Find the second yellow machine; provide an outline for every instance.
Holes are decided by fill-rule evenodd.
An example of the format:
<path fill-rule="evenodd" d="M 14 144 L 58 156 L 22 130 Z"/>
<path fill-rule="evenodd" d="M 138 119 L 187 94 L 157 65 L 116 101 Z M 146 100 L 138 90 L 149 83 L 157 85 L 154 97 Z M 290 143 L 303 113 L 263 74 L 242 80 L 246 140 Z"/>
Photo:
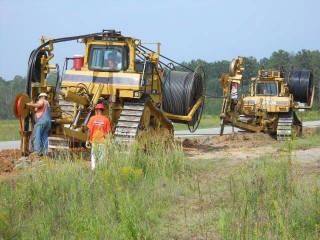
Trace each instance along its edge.
<path fill-rule="evenodd" d="M 225 123 L 235 127 L 253 132 L 264 132 L 272 134 L 276 134 L 277 140 L 283 140 L 297 136 L 302 135 L 302 124 L 297 115 L 295 110 L 304 109 L 311 109 L 313 105 L 315 86 L 313 78 L 313 71 L 306 69 L 291 69 L 287 77 L 282 65 L 277 72 L 272 69 L 268 70 L 261 68 L 258 72 L 258 76 L 252 78 L 249 87 L 249 91 L 245 91 L 241 90 L 243 84 L 242 73 L 244 69 L 243 65 L 244 59 L 241 57 L 237 57 L 230 62 L 229 74 L 222 74 L 221 81 L 224 97 L 222 109 L 220 116 L 221 120 L 221 128 L 220 135 L 223 134 Z"/>
<path fill-rule="evenodd" d="M 32 52 L 29 59 L 26 95 L 32 100 L 36 100 L 37 96 L 43 92 L 47 93 L 52 110 L 51 117 L 52 127 L 50 133 L 50 146 L 55 146 L 54 141 L 64 141 L 69 144 L 86 142 L 86 125 L 93 112 L 94 106 L 98 103 L 103 103 L 107 108 L 103 114 L 109 117 L 111 121 L 114 139 L 119 142 L 131 142 L 137 139 L 154 137 L 165 134 L 173 134 L 173 122 L 184 123 L 189 126 L 190 131 L 195 131 L 200 121 L 204 105 L 206 85 L 203 68 L 199 66 L 194 70 L 187 68 L 160 54 L 160 44 L 156 43 L 149 48 L 138 39 L 123 36 L 120 32 L 113 30 L 103 30 L 103 32 L 65 38 L 53 39 L 41 38 L 42 44 Z M 50 60 L 54 57 L 53 53 L 54 45 L 57 43 L 76 40 L 85 43 L 84 56 L 76 55 L 65 59 L 61 77 L 59 77 L 59 65 L 49 65 Z M 24 112 L 24 124 L 21 124 L 22 140 L 22 152 L 27 154 L 28 150 L 27 142 L 33 126 L 31 114 L 25 110 L 23 105 L 15 106 L 17 112 Z M 51 85 L 47 83 L 46 77 L 52 70 L 57 72 L 58 77 L 56 83 Z M 177 71 L 173 67 L 177 65 L 184 71 Z M 69 62 L 73 63 L 71 69 Z"/>

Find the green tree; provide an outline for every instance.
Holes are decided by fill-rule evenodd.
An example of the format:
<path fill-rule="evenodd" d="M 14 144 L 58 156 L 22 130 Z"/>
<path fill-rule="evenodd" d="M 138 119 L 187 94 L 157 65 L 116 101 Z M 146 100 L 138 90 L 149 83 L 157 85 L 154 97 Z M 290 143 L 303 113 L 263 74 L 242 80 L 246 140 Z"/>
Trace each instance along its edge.
<path fill-rule="evenodd" d="M 283 50 L 277 50 L 279 51 L 274 51 L 269 59 L 265 58 L 264 57 L 260 63 L 262 65 L 267 69 L 273 69 L 277 70 L 282 65 L 285 69 L 289 69 L 293 65 L 294 59 L 294 54 Z"/>
<path fill-rule="evenodd" d="M 260 66 L 256 58 L 255 58 L 251 56 L 249 57 L 244 57 L 244 69 L 245 67 L 243 74 L 243 83 L 245 86 L 249 86 L 251 82 L 251 78 L 256 77 L 258 73 Z"/>
<path fill-rule="evenodd" d="M 6 81 L 2 78 L 0 78 L 0 92 L 1 94 L 0 99 L 0 103 L 2 107 L 0 109 L 0 118 L 3 119 L 10 119 L 14 118 L 13 107 L 14 101 L 17 94 L 26 92 L 25 91 L 26 83 L 26 78 L 16 75 L 13 80 L 7 81 Z"/>

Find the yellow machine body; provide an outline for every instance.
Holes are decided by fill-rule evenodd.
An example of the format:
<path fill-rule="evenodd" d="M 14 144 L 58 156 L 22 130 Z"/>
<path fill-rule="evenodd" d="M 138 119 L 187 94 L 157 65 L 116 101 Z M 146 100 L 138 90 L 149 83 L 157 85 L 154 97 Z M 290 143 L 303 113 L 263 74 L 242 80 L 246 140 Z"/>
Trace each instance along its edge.
<path fill-rule="evenodd" d="M 228 124 L 238 128 L 254 132 L 264 132 L 277 135 L 277 139 L 281 140 L 290 137 L 302 134 L 302 124 L 298 118 L 294 110 L 301 108 L 301 104 L 295 100 L 294 94 L 290 92 L 288 81 L 286 81 L 283 69 L 278 70 L 280 71 L 260 69 L 257 77 L 252 78 L 249 88 L 249 91 L 244 93 L 241 89 L 242 84 L 243 58 L 239 57 L 231 61 L 229 74 L 223 74 L 221 78 L 221 83 L 223 88 L 224 98 L 222 109 L 220 116 L 221 120 L 221 128 L 220 135 L 222 135 L 224 130 L 224 125 Z M 301 77 L 302 81 L 311 81 L 308 85 L 311 96 L 308 100 L 308 104 L 304 104 L 302 108 L 307 109 L 312 108 L 314 92 L 313 77 L 312 72 L 303 69 L 303 73 L 309 73 L 307 78 Z M 291 81 L 297 81 L 295 78 Z M 301 70 L 299 74 L 301 75 Z"/>
<path fill-rule="evenodd" d="M 101 33 L 81 36 L 80 40 L 85 46 L 83 56 L 76 56 L 66 59 L 62 75 L 54 86 L 48 84 L 46 78 L 51 71 L 58 69 L 58 65 L 50 65 L 49 60 L 53 59 L 54 44 L 63 40 L 42 38 L 42 45 L 35 51 L 31 53 L 28 80 L 29 88 L 27 92 L 35 102 L 39 93 L 43 92 L 47 93 L 51 108 L 51 115 L 52 127 L 49 138 L 61 139 L 65 142 L 82 143 L 86 141 L 87 130 L 86 125 L 89 119 L 94 113 L 94 108 L 97 103 L 102 103 L 107 107 L 103 113 L 111 120 L 113 135 L 116 140 L 122 142 L 131 142 L 138 138 L 148 138 L 151 133 L 157 137 L 165 134 L 173 137 L 173 125 L 171 120 L 177 120 L 189 124 L 194 114 L 204 102 L 204 94 L 194 103 L 190 111 L 185 115 L 166 113 L 162 107 L 163 103 L 162 82 L 165 69 L 160 66 L 160 43 L 154 43 L 156 51 L 142 46 L 141 40 L 130 37 L 126 37 L 113 30 L 106 30 Z M 31 117 L 25 120 L 26 132 L 33 123 Z M 73 67 L 67 68 L 69 60 L 74 62 Z M 108 58 L 112 58 L 116 65 L 111 66 Z M 79 40 L 76 36 L 67 40 Z"/>

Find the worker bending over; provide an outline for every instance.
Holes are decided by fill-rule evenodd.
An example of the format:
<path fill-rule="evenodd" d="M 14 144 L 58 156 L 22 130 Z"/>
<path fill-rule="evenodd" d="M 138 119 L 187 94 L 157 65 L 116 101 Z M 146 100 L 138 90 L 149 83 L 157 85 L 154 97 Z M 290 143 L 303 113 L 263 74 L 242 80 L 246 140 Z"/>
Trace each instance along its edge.
<path fill-rule="evenodd" d="M 40 93 L 38 97 L 40 99 L 35 103 L 31 102 L 26 104 L 28 107 L 32 107 L 35 108 L 35 115 L 34 119 L 35 123 L 33 131 L 31 137 L 31 145 L 34 151 L 40 156 L 46 155 L 48 151 L 48 137 L 51 126 L 51 120 L 50 116 L 51 110 L 49 102 L 47 100 L 47 94 L 45 93 Z"/>
<path fill-rule="evenodd" d="M 93 171 L 96 167 L 96 161 L 106 157 L 105 153 L 106 151 L 105 146 L 103 143 L 104 140 L 108 138 L 108 136 L 111 131 L 111 127 L 110 120 L 106 117 L 102 115 L 102 111 L 105 109 L 104 105 L 100 103 L 96 105 L 95 110 L 95 115 L 91 117 L 87 125 L 88 129 L 87 139 L 86 143 L 86 147 L 89 148 L 91 147 L 91 168 Z M 89 146 L 91 142 L 92 146 Z"/>

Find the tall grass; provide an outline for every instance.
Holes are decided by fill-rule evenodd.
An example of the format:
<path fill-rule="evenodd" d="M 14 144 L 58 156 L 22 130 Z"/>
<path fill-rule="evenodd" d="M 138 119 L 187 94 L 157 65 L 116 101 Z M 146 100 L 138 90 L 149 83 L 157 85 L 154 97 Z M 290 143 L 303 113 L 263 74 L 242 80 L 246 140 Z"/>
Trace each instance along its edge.
<path fill-rule="evenodd" d="M 180 147 L 175 146 L 168 150 L 164 147 L 158 146 L 148 150 L 153 154 L 146 154 L 144 150 L 135 146 L 125 149 L 114 144 L 106 143 L 108 158 L 100 159 L 97 170 L 92 172 L 88 166 L 84 167 L 84 163 L 73 156 L 57 158 L 53 160 L 42 161 L 43 163 L 26 174 L 0 184 L 0 238 L 5 239 L 154 239 L 153 231 L 161 219 L 162 210 L 170 202 L 169 186 L 175 186 L 178 179 L 183 177 L 186 170 L 184 166 L 184 156 Z"/>
<path fill-rule="evenodd" d="M 298 165 L 293 164 L 291 157 L 291 152 L 292 146 L 290 142 L 288 146 L 289 153 L 282 156 L 275 160 L 270 157 L 267 157 L 257 162 L 249 164 L 245 167 L 240 169 L 240 176 L 232 175 L 229 180 L 228 195 L 230 202 L 225 209 L 221 211 L 219 223 L 221 235 L 224 239 L 319 239 L 320 235 L 320 183 L 318 179 L 319 176 L 298 177 L 299 170 Z"/>

